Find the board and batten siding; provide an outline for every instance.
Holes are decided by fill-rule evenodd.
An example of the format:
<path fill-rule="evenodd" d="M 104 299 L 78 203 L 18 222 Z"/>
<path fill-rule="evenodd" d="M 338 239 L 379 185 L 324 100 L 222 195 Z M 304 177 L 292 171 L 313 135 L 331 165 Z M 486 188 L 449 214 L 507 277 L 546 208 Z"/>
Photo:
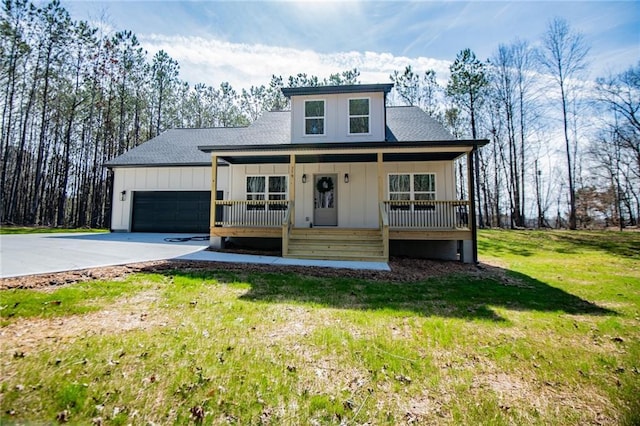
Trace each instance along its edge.
<path fill-rule="evenodd" d="M 295 96 L 292 100 L 291 114 L 292 132 L 292 143 L 316 143 L 349 142 L 369 142 L 385 140 L 384 93 L 377 92 L 375 93 L 365 93 L 333 94 Z M 370 133 L 366 134 L 349 134 L 349 99 L 360 99 L 365 98 L 370 99 L 370 109 L 369 113 Z M 306 100 L 325 100 L 325 135 L 305 135 L 305 104 Z"/>
<path fill-rule="evenodd" d="M 211 166 L 199 166 L 197 167 L 146 167 L 114 168 L 114 176 L 111 230 L 116 231 L 131 231 L 133 191 L 211 191 Z M 218 167 L 218 190 L 224 191 L 224 197 L 227 198 L 229 193 L 229 179 L 227 167 Z M 126 191 L 125 201 L 121 200 L 121 191 Z"/>
<path fill-rule="evenodd" d="M 338 228 L 377 228 L 379 224 L 379 206 L 377 182 L 377 163 L 315 163 L 311 164 L 297 164 L 295 176 L 295 227 L 309 227 L 314 218 L 314 174 L 337 174 L 335 185 L 337 192 Z M 438 200 L 455 200 L 456 196 L 454 163 L 446 160 L 436 162 L 394 162 L 384 163 L 385 198 L 388 198 L 388 175 L 398 173 L 436 173 L 436 194 Z M 288 176 L 288 164 L 262 164 L 260 165 L 238 165 L 229 167 L 230 172 L 229 200 L 246 200 L 246 176 L 262 175 L 266 176 L 281 175 Z M 344 173 L 349 173 L 349 183 L 344 182 Z M 307 174 L 307 183 L 302 183 L 302 174 Z"/>
<path fill-rule="evenodd" d="M 230 171 L 229 196 L 229 200 L 246 200 L 246 176 L 289 176 L 289 168 L 288 164 L 257 164 L 255 165 L 236 165 L 229 166 Z"/>

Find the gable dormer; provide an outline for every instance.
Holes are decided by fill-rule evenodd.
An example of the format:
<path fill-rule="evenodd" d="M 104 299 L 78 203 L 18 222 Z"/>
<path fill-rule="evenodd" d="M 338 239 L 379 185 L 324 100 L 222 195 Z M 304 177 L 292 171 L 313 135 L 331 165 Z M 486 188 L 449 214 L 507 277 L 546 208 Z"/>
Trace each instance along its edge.
<path fill-rule="evenodd" d="M 363 85 L 353 85 L 283 88 L 282 93 L 291 100 L 291 143 L 333 143 L 356 142 L 372 142 L 385 140 L 385 107 L 386 95 L 392 88 L 394 84 L 367 84 Z"/>

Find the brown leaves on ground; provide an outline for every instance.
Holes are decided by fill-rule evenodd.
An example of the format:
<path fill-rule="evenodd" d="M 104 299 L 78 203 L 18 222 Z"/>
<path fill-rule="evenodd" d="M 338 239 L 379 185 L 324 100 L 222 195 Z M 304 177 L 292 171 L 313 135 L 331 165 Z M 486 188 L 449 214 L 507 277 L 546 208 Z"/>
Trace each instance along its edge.
<path fill-rule="evenodd" d="M 320 267 L 296 266 L 196 261 L 178 261 L 172 260 L 147 262 L 124 265 L 95 268 L 80 270 L 0 279 L 0 290 L 15 288 L 28 289 L 40 288 L 38 289 L 54 288 L 62 285 L 97 280 L 114 280 L 119 279 L 129 274 L 142 272 L 157 273 L 173 270 L 196 271 L 228 271 L 242 273 L 293 273 L 308 276 L 334 278 L 357 278 L 371 281 L 394 282 L 413 282 L 454 273 L 463 273 L 478 274 L 487 268 L 455 261 L 442 261 L 407 258 L 393 258 L 389 261 L 390 271 L 361 270 Z"/>
<path fill-rule="evenodd" d="M 49 345 L 62 346 L 78 339 L 96 335 L 105 335 L 137 329 L 149 329 L 154 327 L 167 325 L 170 320 L 166 315 L 160 315 L 156 310 L 152 316 L 147 314 L 153 310 L 154 303 L 158 300 L 159 296 L 156 291 L 147 291 L 133 295 L 121 298 L 115 303 L 106 308 L 99 311 L 86 314 L 51 318 L 29 318 L 11 323 L 0 329 L 0 335 L 6 348 L 14 352 L 14 358 L 24 357 L 26 353 L 34 351 L 45 342 Z"/>

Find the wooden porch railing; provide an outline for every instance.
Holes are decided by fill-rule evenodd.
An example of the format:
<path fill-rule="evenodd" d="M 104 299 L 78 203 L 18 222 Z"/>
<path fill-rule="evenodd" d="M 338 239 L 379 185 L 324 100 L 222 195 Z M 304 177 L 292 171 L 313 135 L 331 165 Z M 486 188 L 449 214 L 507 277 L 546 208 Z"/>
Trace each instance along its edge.
<path fill-rule="evenodd" d="M 215 226 L 230 227 L 279 227 L 283 226 L 283 222 L 290 208 L 291 204 L 288 200 L 271 200 L 257 201 L 235 200 L 216 200 L 214 208 L 221 208 L 221 213 L 216 216 Z M 291 212 L 288 217 L 293 218 Z"/>
<path fill-rule="evenodd" d="M 383 257 L 388 260 L 389 256 L 389 220 L 387 211 L 384 202 L 381 202 L 379 206 L 379 221 L 382 235 L 383 245 L 384 243 L 383 250 Z"/>
<path fill-rule="evenodd" d="M 443 229 L 469 229 L 469 201 L 405 201 L 387 200 L 380 203 L 379 214 L 379 221 L 382 232 L 386 228 Z M 291 227 L 295 218 L 293 203 L 287 200 L 248 201 L 244 200 L 217 200 L 214 206 L 222 211 L 216 218 L 215 226 L 230 227 L 283 227 L 283 233 L 286 222 L 287 232 Z"/>
<path fill-rule="evenodd" d="M 287 257 L 289 249 L 289 237 L 291 229 L 292 228 L 295 216 L 294 203 L 295 202 L 291 201 L 289 203 L 289 207 L 285 213 L 284 218 L 282 222 L 282 255 Z"/>
<path fill-rule="evenodd" d="M 409 201 L 387 200 L 383 202 L 389 221 L 389 227 L 394 228 L 437 229 L 469 229 L 469 201 L 464 200 L 456 201 Z"/>

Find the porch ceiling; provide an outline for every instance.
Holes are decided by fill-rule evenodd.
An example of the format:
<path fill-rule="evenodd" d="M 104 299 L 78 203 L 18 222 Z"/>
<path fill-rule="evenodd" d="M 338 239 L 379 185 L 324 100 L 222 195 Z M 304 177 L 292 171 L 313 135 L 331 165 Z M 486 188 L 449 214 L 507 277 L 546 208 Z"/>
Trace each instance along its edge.
<path fill-rule="evenodd" d="M 376 162 L 378 153 L 383 154 L 383 161 L 407 162 L 412 161 L 449 161 L 457 158 L 477 147 L 483 146 L 489 141 L 485 140 L 457 140 L 448 142 L 437 141 L 392 143 L 384 142 L 337 143 L 291 144 L 230 146 L 198 146 L 200 150 L 211 153 L 220 159 L 231 164 L 272 164 L 276 163 L 285 164 L 289 163 L 291 154 L 295 156 L 296 163 L 329 163 L 362 162 Z"/>
<path fill-rule="evenodd" d="M 295 159 L 296 163 L 354 163 L 377 162 L 377 153 L 345 154 L 332 154 L 311 154 L 295 155 Z M 389 153 L 383 154 L 383 161 L 387 162 L 432 161 L 450 161 L 455 159 L 462 154 L 459 152 L 433 152 L 429 153 Z M 221 155 L 219 158 L 231 164 L 287 164 L 290 160 L 288 155 L 257 155 L 245 156 Z"/>

